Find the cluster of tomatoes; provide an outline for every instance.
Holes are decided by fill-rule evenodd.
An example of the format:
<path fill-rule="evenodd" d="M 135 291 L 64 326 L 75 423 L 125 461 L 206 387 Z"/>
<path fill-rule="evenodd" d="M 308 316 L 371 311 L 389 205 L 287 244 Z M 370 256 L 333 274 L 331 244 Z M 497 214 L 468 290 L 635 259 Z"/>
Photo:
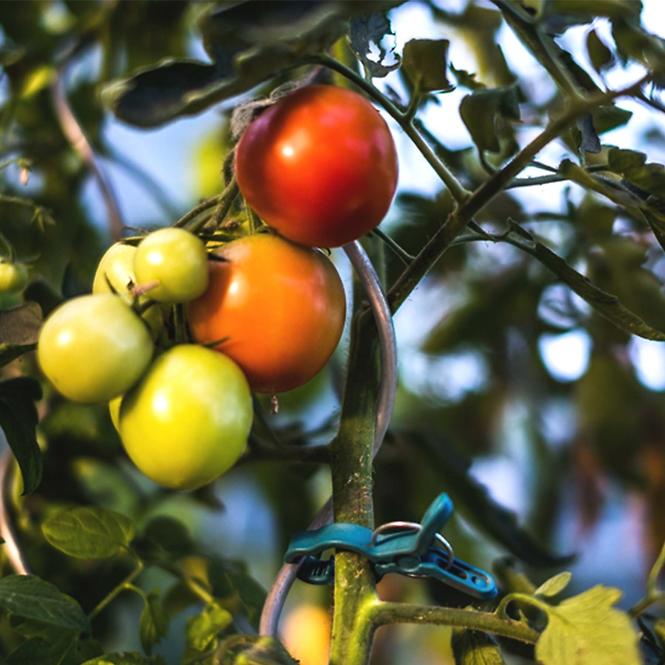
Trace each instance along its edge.
<path fill-rule="evenodd" d="M 209 483 L 233 465 L 245 450 L 252 421 L 252 392 L 274 394 L 303 385 L 325 365 L 338 344 L 344 324 L 346 307 L 343 285 L 332 263 L 317 247 L 338 246 L 356 239 L 376 226 L 387 211 L 396 187 L 397 159 L 391 134 L 377 111 L 361 95 L 332 86 L 306 86 L 274 103 L 250 124 L 237 145 L 235 171 L 241 194 L 267 225 L 267 231 L 244 236 L 210 251 L 202 239 L 182 228 L 164 228 L 148 234 L 136 245 L 117 243 L 100 260 L 91 294 L 72 299 L 55 310 L 43 325 L 38 346 L 38 359 L 43 372 L 65 397 L 83 403 L 109 402 L 111 415 L 129 457 L 144 474 L 163 486 L 189 490 Z M 179 326 L 164 326 L 165 317 L 173 316 L 174 304 L 185 316 L 190 342 L 177 342 L 164 333 Z"/>

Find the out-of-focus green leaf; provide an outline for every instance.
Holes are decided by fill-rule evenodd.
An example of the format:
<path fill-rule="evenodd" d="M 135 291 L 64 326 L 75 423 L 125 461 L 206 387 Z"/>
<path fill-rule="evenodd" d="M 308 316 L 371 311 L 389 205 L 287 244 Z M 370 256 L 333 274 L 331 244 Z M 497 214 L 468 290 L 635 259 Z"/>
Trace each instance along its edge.
<path fill-rule="evenodd" d="M 625 63 L 632 59 L 640 62 L 653 71 L 661 78 L 665 70 L 665 40 L 648 32 L 636 21 L 621 17 L 612 21 L 612 33 L 620 60 Z"/>
<path fill-rule="evenodd" d="M 393 34 L 390 23 L 385 14 L 376 12 L 363 16 L 355 17 L 351 22 L 349 37 L 351 47 L 361 61 L 366 72 L 373 77 L 384 77 L 400 66 L 400 58 L 391 51 L 390 55 L 396 61 L 389 64 L 384 63 L 385 58 L 390 54 L 382 44 L 382 40 L 387 36 Z M 371 58 L 370 53 L 372 46 L 378 50 L 378 58 Z"/>
<path fill-rule="evenodd" d="M 613 105 L 602 105 L 593 110 L 592 117 L 595 130 L 600 134 L 610 131 L 626 124 L 632 116 L 632 112 Z"/>
<path fill-rule="evenodd" d="M 556 606 L 550 606 L 547 612 L 547 624 L 536 645 L 536 659 L 544 665 L 637 665 L 641 663 L 638 650 L 638 634 L 626 613 L 614 607 L 621 595 L 618 589 L 597 586 L 583 593 L 568 599 Z"/>
<path fill-rule="evenodd" d="M 624 149 L 612 148 L 608 151 L 608 169 L 621 175 L 631 184 L 647 192 L 665 200 L 665 166 L 658 163 L 646 163 L 647 154 L 637 151 Z"/>
<path fill-rule="evenodd" d="M 661 246 L 665 249 L 665 212 L 661 211 L 660 201 L 651 201 L 645 197 L 645 192 L 631 187 L 630 181 L 625 178 L 612 180 L 606 177 L 589 173 L 569 160 L 564 160 L 559 166 L 559 172 L 570 180 L 605 196 L 612 201 L 641 217 L 647 222 Z M 664 170 L 660 165 L 649 164 L 636 171 L 636 179 L 645 186 L 653 186 L 662 180 Z M 625 151 L 621 151 L 616 158 L 621 162 L 627 162 Z M 639 152 L 629 158 L 635 165 L 640 158 Z"/>
<path fill-rule="evenodd" d="M 478 631 L 464 630 L 453 630 L 452 637 L 452 647 L 455 658 L 456 665 L 506 665 L 499 647 L 495 640 L 487 634 Z"/>
<path fill-rule="evenodd" d="M 533 595 L 539 595 L 545 597 L 552 597 L 556 596 L 566 588 L 572 579 L 572 575 L 570 572 L 564 571 L 545 581 L 533 592 Z"/>
<path fill-rule="evenodd" d="M 166 59 L 156 65 L 141 70 L 130 77 L 113 83 L 103 91 L 104 101 L 120 119 L 137 126 L 154 127 L 184 115 L 196 114 L 213 104 L 246 91 L 283 70 L 306 62 L 308 57 L 323 52 L 346 31 L 348 17 L 368 10 L 370 6 L 375 10 L 395 3 L 385 2 L 380 6 L 363 3 L 324 2 L 318 3 L 305 2 L 279 3 L 263 1 L 250 3 L 242 2 L 214 7 L 203 15 L 199 23 L 206 47 L 215 62 L 211 64 L 190 60 Z"/>
<path fill-rule="evenodd" d="M 42 314 L 41 309 L 37 303 L 29 302 L 24 305 L 5 311 L 0 311 L 0 344 L 35 344 L 39 336 L 39 331 L 42 325 Z"/>
<path fill-rule="evenodd" d="M 41 308 L 35 303 L 27 303 L 18 307 L 0 312 L 0 366 L 1 366 L 22 355 L 35 349 L 42 322 Z"/>
<path fill-rule="evenodd" d="M 161 554 L 171 557 L 179 557 L 190 553 L 194 550 L 194 545 L 190 533 L 182 522 L 170 516 L 158 516 L 151 519 L 144 529 L 143 536 L 149 540 L 152 544 L 157 546 Z"/>
<path fill-rule="evenodd" d="M 431 92 L 449 89 L 451 85 L 447 75 L 447 67 L 449 41 L 444 39 L 435 40 L 429 39 L 412 39 L 404 45 L 402 69 L 411 82 L 413 86 L 423 92 Z"/>
<path fill-rule="evenodd" d="M 193 617 L 188 620 L 186 633 L 188 646 L 198 652 L 202 652 L 212 648 L 220 632 L 224 630 L 231 625 L 233 618 L 230 612 L 216 603 L 205 607 L 201 613 Z"/>
<path fill-rule="evenodd" d="M 561 32 L 574 25 L 590 23 L 594 18 L 601 16 L 612 18 L 623 18 L 627 19 L 638 18 L 641 11 L 641 0 L 520 0 L 521 4 L 535 12 L 535 17 L 542 25 L 544 29 L 550 32 Z"/>
<path fill-rule="evenodd" d="M 19 377 L 0 382 L 0 426 L 17 461 L 23 478 L 23 494 L 31 494 L 40 483 L 42 476 L 42 456 L 36 438 L 35 431 L 38 419 L 38 415 L 35 402 L 42 398 L 41 388 L 37 380 L 27 377 Z"/>
<path fill-rule="evenodd" d="M 463 121 L 479 151 L 499 152 L 500 146 L 496 124 L 498 116 L 518 122 L 520 118 L 517 89 L 514 85 L 502 88 L 486 89 L 476 91 L 464 97 L 460 105 L 459 111 Z"/>
<path fill-rule="evenodd" d="M 64 631 L 49 640 L 39 637 L 30 638 L 21 643 L 15 650 L 10 653 L 4 661 L 4 665 L 40 665 L 73 665 L 79 662 L 75 660 L 77 643 L 78 639 L 76 633 Z"/>
<path fill-rule="evenodd" d="M 48 518 L 42 525 L 42 531 L 47 541 L 54 547 L 72 557 L 87 559 L 100 559 L 112 557 L 128 546 L 134 536 L 134 526 L 132 521 L 124 515 L 101 507 L 79 507 L 60 512 Z"/>
<path fill-rule="evenodd" d="M 150 592 L 144 599 L 144 606 L 140 617 L 139 628 L 141 644 L 145 652 L 150 656 L 153 646 L 161 640 L 167 633 L 169 621 L 169 617 L 162 605 L 160 599 L 159 594 L 155 592 Z"/>
<path fill-rule="evenodd" d="M 32 575 L 10 575 L 0 579 L 0 608 L 16 616 L 54 626 L 62 629 L 79 633 L 85 633 L 89 631 L 89 624 L 88 619 L 75 599 L 61 592 L 52 584 Z"/>
<path fill-rule="evenodd" d="M 219 559 L 213 559 L 210 564 L 209 573 L 210 582 L 213 588 L 216 597 L 229 604 L 235 600 L 239 602 L 251 624 L 257 626 L 261 610 L 265 601 L 265 590 L 246 570 L 243 563 Z"/>
<path fill-rule="evenodd" d="M 586 43 L 587 53 L 594 69 L 599 72 L 609 66 L 613 63 L 613 58 L 612 53 L 600 38 L 595 30 L 591 30 L 587 36 Z"/>
<path fill-rule="evenodd" d="M 216 67 L 210 64 L 188 60 L 165 59 L 153 66 L 142 69 L 129 78 L 108 85 L 102 92 L 103 101 L 121 119 L 136 126 L 147 127 L 157 126 L 182 115 L 193 115 L 226 97 L 242 92 L 242 86 L 232 79 L 228 80 L 221 78 Z M 261 81 L 260 76 L 255 83 Z"/>
<path fill-rule="evenodd" d="M 214 656 L 216 665 L 298 665 L 298 661 L 294 660 L 276 639 L 268 637 L 259 637 L 247 635 L 235 635 L 223 641 L 217 649 Z"/>

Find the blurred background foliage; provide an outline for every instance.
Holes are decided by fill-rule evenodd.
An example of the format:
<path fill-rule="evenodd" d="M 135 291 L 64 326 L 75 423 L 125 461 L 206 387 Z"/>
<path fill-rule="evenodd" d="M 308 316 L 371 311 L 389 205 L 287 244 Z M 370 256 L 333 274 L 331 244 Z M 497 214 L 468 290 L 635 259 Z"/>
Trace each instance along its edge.
<path fill-rule="evenodd" d="M 492 2 L 468 0 L 392 3 L 314 3 L 321 11 L 312 19 L 312 3 L 241 2 L 227 14 L 205 3 L 151 1 L 85 2 L 34 0 L 0 2 L 0 231 L 30 269 L 30 284 L 21 296 L 4 296 L 3 310 L 36 301 L 45 315 L 62 299 L 89 291 L 95 266 L 114 233 L 88 165 L 64 134 L 52 95 L 54 80 L 62 75 L 71 107 L 110 178 L 128 232 L 171 223 L 200 199 L 222 190 L 221 165 L 230 147 L 229 111 L 240 101 L 268 94 L 275 86 L 303 74 L 303 69 L 280 70 L 296 58 L 332 46 L 337 57 L 353 61 L 343 34 L 350 15 L 388 8 L 394 34 L 384 38 L 399 55 L 409 37 L 449 39 L 447 92 L 427 95 L 416 120 L 432 145 L 471 190 L 516 152 L 562 104 L 557 85 L 526 51 Z M 402 380 L 391 432 L 376 465 L 376 521 L 417 520 L 436 493 L 447 490 L 459 509 L 446 534 L 460 556 L 483 567 L 508 554 L 538 582 L 569 561 L 578 590 L 603 581 L 623 588 L 627 607 L 642 595 L 644 575 L 665 537 L 665 350 L 618 328 L 587 305 L 562 278 L 513 243 L 488 239 L 454 245 L 396 315 Z M 242 631 L 255 620 L 263 598 L 255 580 L 267 588 L 291 534 L 305 526 L 329 490 L 328 471 L 318 465 L 266 460 L 265 449 L 325 442 L 334 429 L 345 364 L 344 344 L 331 366 L 305 388 L 280 397 L 281 413 L 257 418 L 252 454 L 213 486 L 187 495 L 159 490 L 130 467 L 105 409 L 65 403 L 44 384 L 38 439 L 44 453 L 43 478 L 36 492 L 21 498 L 17 479 L 11 505 L 30 568 L 90 609 L 130 570 L 123 557 L 99 562 L 67 558 L 46 544 L 39 525 L 60 508 L 97 504 L 134 518 L 148 548 L 177 533 L 174 559 L 208 577 L 217 574 L 219 595 Z M 622 102 L 596 110 L 591 129 L 583 124 L 546 149 L 525 177 L 552 176 L 550 184 L 515 183 L 477 217 L 486 231 L 501 236 L 513 220 L 656 330 L 665 331 L 664 262 L 658 238 L 665 147 L 660 102 L 656 98 Z M 588 90 L 635 80 L 645 48 L 635 44 L 640 2 L 524 0 L 520 3 L 560 44 L 580 85 Z M 451 212 L 452 199 L 394 125 L 402 172 L 398 197 L 382 229 L 414 255 Z M 305 665 L 321 664 L 328 620 L 328 591 L 300 586 L 289 604 L 283 639 Z M 450 664 L 449 635 L 442 629 L 403 627 L 380 631 L 374 655 L 375 663 Z M 186 621 L 197 612 L 173 575 L 153 568 L 138 580 L 145 591 L 159 590 L 172 622 L 153 650 L 169 663 L 182 662 Z M 95 632 L 108 650 L 141 650 L 136 624 L 143 605 L 139 597 L 123 595 L 96 619 Z M 464 603 L 447 590 L 417 581 L 388 579 L 380 586 L 383 597 Z M 584 187 L 558 169 L 564 157 L 588 169 L 607 160 L 612 146 L 648 153 L 648 164 L 635 153 L 613 153 L 612 176 Z M 387 285 L 403 270 L 403 260 L 374 236 L 367 247 L 383 260 Z M 396 99 L 405 99 L 412 82 L 395 70 L 377 84 Z M 33 356 L 27 354 L 2 369 L 3 378 L 38 374 Z M 0 624 L 0 652 L 4 657 L 22 640 L 4 618 Z M 658 0 L 644 1 L 643 26 L 657 32 Z M 140 79 L 108 84 L 171 57 Z M 238 53 L 248 53 L 241 76 L 229 64 Z M 177 523 L 154 520 L 167 516 L 185 525 L 195 545 L 190 545 Z M 341 255 L 333 254 L 348 283 L 350 270 Z M 651 231 L 640 206 L 649 200 Z"/>

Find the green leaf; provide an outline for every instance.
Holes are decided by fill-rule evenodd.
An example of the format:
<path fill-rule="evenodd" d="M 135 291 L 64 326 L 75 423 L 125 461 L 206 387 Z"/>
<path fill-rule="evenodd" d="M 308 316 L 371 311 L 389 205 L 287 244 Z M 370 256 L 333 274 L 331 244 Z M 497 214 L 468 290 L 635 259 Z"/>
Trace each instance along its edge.
<path fill-rule="evenodd" d="M 38 415 L 35 402 L 42 398 L 41 388 L 37 380 L 27 377 L 18 377 L 0 382 L 0 425 L 21 471 L 23 482 L 23 494 L 31 494 L 41 482 L 43 466 L 42 456 L 36 438 L 36 427 L 38 420 Z"/>
<path fill-rule="evenodd" d="M 188 646 L 197 651 L 202 652 L 211 648 L 219 633 L 231 625 L 233 618 L 230 612 L 216 603 L 207 605 L 203 611 L 196 616 L 188 619 L 186 633 Z"/>
<path fill-rule="evenodd" d="M 146 656 L 137 652 L 121 652 L 116 653 L 111 653 L 88 660 L 80 665 L 165 665 L 165 662 L 161 656 Z"/>
<path fill-rule="evenodd" d="M 150 592 L 144 599 L 144 606 L 140 618 L 140 634 L 141 644 L 145 652 L 150 656 L 153 646 L 165 636 L 168 630 L 169 618 L 160 601 L 159 594 L 155 592 Z"/>
<path fill-rule="evenodd" d="M 537 595 L 545 597 L 553 597 L 559 594 L 567 587 L 571 580 L 572 576 L 571 572 L 564 571 L 547 580 L 534 591 L 534 595 Z"/>
<path fill-rule="evenodd" d="M 638 650 L 638 634 L 626 613 L 613 607 L 622 594 L 618 589 L 597 586 L 587 591 L 568 599 L 556 606 L 549 607 L 547 611 L 548 622 L 536 645 L 536 659 L 544 665 L 640 665 L 641 661 Z"/>
<path fill-rule="evenodd" d="M 118 81 L 108 85 L 102 91 L 102 100 L 119 118 L 133 125 L 143 127 L 154 127 L 184 115 L 195 115 L 215 103 L 244 90 L 233 78 L 228 80 L 221 78 L 217 68 L 213 65 L 191 60 L 165 59 L 153 66 L 141 69 L 129 78 Z M 249 83 L 249 88 L 255 83 Z"/>
<path fill-rule="evenodd" d="M 251 624 L 257 626 L 266 595 L 264 588 L 246 571 L 245 565 L 241 562 L 231 561 L 215 558 L 210 563 L 209 576 L 215 595 L 221 599 L 229 606 L 239 603 Z"/>
<path fill-rule="evenodd" d="M 588 55 L 594 69 L 599 72 L 608 67 L 613 63 L 613 58 L 612 53 L 600 38 L 595 30 L 592 29 L 587 35 L 586 46 Z"/>
<path fill-rule="evenodd" d="M 665 70 L 665 40 L 646 31 L 637 21 L 620 18 L 612 21 L 612 35 L 614 39 L 619 57 L 624 64 L 633 58 L 661 76 Z"/>
<path fill-rule="evenodd" d="M 640 170 L 642 166 L 646 163 L 646 154 L 641 152 L 626 149 L 612 148 L 608 151 L 608 169 L 626 176 Z"/>
<path fill-rule="evenodd" d="M 100 559 L 112 557 L 128 546 L 134 536 L 134 524 L 128 517 L 114 511 L 97 507 L 79 507 L 60 512 L 48 518 L 42 525 L 43 535 L 52 546 L 70 556 L 85 559 Z"/>
<path fill-rule="evenodd" d="M 143 535 L 166 554 L 177 557 L 192 553 L 194 546 L 190 533 L 182 522 L 170 516 L 158 516 L 151 519 L 145 527 Z"/>
<path fill-rule="evenodd" d="M 75 659 L 78 642 L 78 634 L 65 631 L 61 631 L 48 639 L 41 637 L 32 637 L 23 642 L 3 661 L 4 665 L 41 665 L 72 665 L 81 661 Z"/>
<path fill-rule="evenodd" d="M 624 207 L 635 214 L 638 218 L 642 217 L 651 229 L 661 246 L 665 249 L 665 214 L 662 209 L 662 204 L 658 196 L 644 198 L 648 192 L 637 189 L 633 185 L 645 187 L 657 187 L 658 183 L 663 181 L 664 173 L 662 166 L 655 164 L 645 164 L 642 168 L 631 170 L 631 179 L 626 178 L 613 180 L 606 177 L 597 176 L 589 173 L 569 160 L 563 160 L 559 166 L 559 172 L 567 178 L 588 189 L 598 192 L 617 204 Z M 622 150 L 618 157 L 619 161 L 625 161 L 625 154 Z M 641 153 L 636 153 L 632 158 L 636 164 Z"/>
<path fill-rule="evenodd" d="M 525 229 L 520 228 L 519 234 L 510 234 L 506 239 L 514 245 L 536 258 L 554 273 L 578 295 L 588 303 L 600 314 L 623 331 L 648 339 L 659 341 L 665 341 L 665 332 L 651 326 L 633 312 L 624 306 L 615 295 L 607 292 L 590 282 L 588 278 L 577 271 L 564 260 L 541 243 L 536 241 Z"/>
<path fill-rule="evenodd" d="M 375 12 L 367 15 L 355 17 L 351 22 L 349 34 L 349 40 L 351 47 L 361 61 L 366 72 L 373 77 L 384 77 L 400 66 L 399 58 L 390 48 L 390 55 L 396 62 L 389 64 L 383 62 L 389 54 L 388 50 L 382 45 L 382 40 L 389 35 L 393 35 L 390 22 L 384 13 Z M 373 45 L 378 52 L 378 58 L 374 59 L 369 57 Z"/>
<path fill-rule="evenodd" d="M 505 665 L 500 648 L 493 638 L 486 634 L 478 631 L 466 630 L 454 630 L 452 636 L 452 647 L 456 665 Z"/>
<path fill-rule="evenodd" d="M 459 109 L 461 117 L 479 151 L 499 152 L 500 148 L 499 138 L 497 130 L 497 117 L 501 117 L 518 122 L 520 118 L 517 89 L 515 85 L 499 88 L 478 90 L 463 98 Z"/>
<path fill-rule="evenodd" d="M 394 2 L 370 3 L 303 2 L 281 3 L 257 2 L 228 4 L 213 8 L 204 14 L 199 23 L 206 47 L 215 62 L 211 64 L 198 61 L 168 59 L 139 71 L 130 77 L 111 84 L 101 93 L 105 102 L 119 118 L 136 126 L 154 127 L 182 116 L 196 114 L 216 103 L 246 91 L 286 69 L 306 62 L 309 57 L 323 52 L 347 30 L 347 16 L 391 6 Z"/>
<path fill-rule="evenodd" d="M 529 0 L 530 5 L 535 3 L 538 9 L 537 16 L 539 21 L 543 22 L 545 30 L 560 32 L 573 25 L 590 23 L 594 18 L 601 16 L 612 18 L 638 18 L 641 10 L 641 0 Z"/>
<path fill-rule="evenodd" d="M 404 45 L 402 69 L 414 87 L 418 87 L 421 92 L 429 92 L 446 90 L 452 88 L 447 76 L 447 63 L 449 44 L 449 40 L 412 39 Z"/>
<path fill-rule="evenodd" d="M 42 316 L 41 309 L 37 303 L 30 302 L 18 307 L 0 312 L 0 366 L 7 364 L 16 358 L 35 349 L 42 323 Z"/>
<path fill-rule="evenodd" d="M 613 105 L 603 105 L 595 108 L 592 114 L 594 128 L 599 135 L 617 128 L 626 124 L 632 116 L 632 112 Z"/>
<path fill-rule="evenodd" d="M 298 662 L 294 660 L 277 640 L 269 637 L 261 637 L 246 635 L 234 635 L 224 640 L 217 649 L 214 656 L 215 665 L 298 665 Z"/>
<path fill-rule="evenodd" d="M 61 592 L 53 585 L 35 576 L 29 575 L 10 575 L 0 579 L 0 608 L 14 615 L 79 633 L 89 631 L 88 619 L 75 599 Z"/>

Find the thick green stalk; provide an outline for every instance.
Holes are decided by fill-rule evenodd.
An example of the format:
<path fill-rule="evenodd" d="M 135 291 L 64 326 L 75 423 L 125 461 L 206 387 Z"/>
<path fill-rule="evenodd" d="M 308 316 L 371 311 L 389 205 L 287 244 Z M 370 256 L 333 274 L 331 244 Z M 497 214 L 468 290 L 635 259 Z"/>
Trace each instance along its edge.
<path fill-rule="evenodd" d="M 349 366 L 340 429 L 332 447 L 332 477 L 335 521 L 350 522 L 373 528 L 372 477 L 372 452 L 375 434 L 376 358 L 376 336 L 368 317 L 356 317 L 352 337 Z M 373 577 L 367 560 L 354 553 L 338 552 L 335 558 L 334 614 L 330 665 L 366 665 L 371 649 L 371 640 L 365 640 L 366 628 L 362 624 L 365 613 L 361 610 L 376 599 Z"/>

